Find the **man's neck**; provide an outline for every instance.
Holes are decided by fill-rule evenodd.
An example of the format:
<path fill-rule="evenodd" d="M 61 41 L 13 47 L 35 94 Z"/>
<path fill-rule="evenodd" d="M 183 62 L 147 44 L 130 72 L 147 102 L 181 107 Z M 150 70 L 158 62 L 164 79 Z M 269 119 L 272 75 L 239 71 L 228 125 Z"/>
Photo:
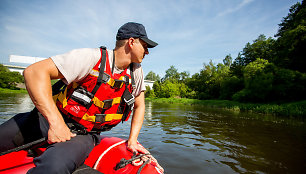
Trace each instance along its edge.
<path fill-rule="evenodd" d="M 130 66 L 131 60 L 131 58 L 130 60 L 129 54 L 126 53 L 124 49 L 122 49 L 118 48 L 120 49 L 116 49 L 114 50 L 115 62 L 115 66 L 118 68 L 123 70 L 124 69 L 128 68 L 129 64 Z"/>

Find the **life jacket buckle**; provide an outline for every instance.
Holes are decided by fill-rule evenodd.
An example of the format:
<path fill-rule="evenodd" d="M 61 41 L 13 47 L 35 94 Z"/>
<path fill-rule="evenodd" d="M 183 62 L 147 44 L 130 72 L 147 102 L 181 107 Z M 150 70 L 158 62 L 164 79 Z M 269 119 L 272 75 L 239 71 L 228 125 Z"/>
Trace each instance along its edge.
<path fill-rule="evenodd" d="M 103 100 L 104 106 L 103 104 L 103 109 L 110 109 L 108 108 L 112 107 L 113 99 L 109 99 L 107 100 Z"/>
<path fill-rule="evenodd" d="M 114 88 L 118 88 L 116 89 L 122 88 L 122 87 L 125 82 L 126 81 L 122 80 L 115 79 L 113 84 L 112 87 Z"/>
<path fill-rule="evenodd" d="M 95 114 L 96 118 L 95 116 L 95 123 L 104 123 L 105 122 L 105 118 L 106 114 Z"/>
<path fill-rule="evenodd" d="M 123 98 L 125 103 L 130 106 L 134 104 L 135 101 L 135 97 L 131 94 L 127 95 L 126 94 Z"/>
<path fill-rule="evenodd" d="M 103 83 L 107 83 L 110 79 L 110 75 L 106 73 L 105 72 L 102 78 Z"/>

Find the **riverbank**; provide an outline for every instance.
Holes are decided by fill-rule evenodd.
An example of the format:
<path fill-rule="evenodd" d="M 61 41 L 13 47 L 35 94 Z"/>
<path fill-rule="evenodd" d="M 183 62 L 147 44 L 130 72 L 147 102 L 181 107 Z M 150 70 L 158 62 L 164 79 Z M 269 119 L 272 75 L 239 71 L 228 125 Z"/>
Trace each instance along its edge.
<path fill-rule="evenodd" d="M 150 101 L 156 103 L 175 103 L 193 105 L 203 105 L 209 107 L 220 108 L 227 109 L 240 112 L 240 111 L 253 112 L 265 114 L 270 114 L 279 116 L 283 116 L 301 118 L 305 119 L 304 118 L 306 114 L 306 100 L 297 102 L 286 103 L 278 104 L 270 103 L 272 104 L 247 103 L 241 103 L 233 101 L 225 100 L 199 100 L 195 99 L 177 98 L 146 98 L 146 101 Z"/>
<path fill-rule="evenodd" d="M 27 92 L 27 90 L 25 89 L 19 89 L 11 90 L 13 89 L 0 88 L 0 94 L 11 93 L 22 93 L 26 94 Z"/>
<path fill-rule="evenodd" d="M 231 110 L 238 112 L 242 111 L 260 113 L 265 114 L 269 114 L 282 116 L 302 118 L 305 119 L 306 111 L 306 100 L 297 102 L 286 103 L 278 104 L 270 103 L 272 104 L 249 103 L 241 103 L 233 101 L 225 100 L 200 100 L 196 99 L 176 98 L 146 98 L 146 101 L 150 101 L 156 103 L 173 103 L 193 105 L 203 105 L 209 107 L 217 108 L 221 108 Z M 13 93 L 22 93 L 26 94 L 27 93 L 26 89 L 21 89 L 15 90 L 0 88 L 0 94 Z"/>

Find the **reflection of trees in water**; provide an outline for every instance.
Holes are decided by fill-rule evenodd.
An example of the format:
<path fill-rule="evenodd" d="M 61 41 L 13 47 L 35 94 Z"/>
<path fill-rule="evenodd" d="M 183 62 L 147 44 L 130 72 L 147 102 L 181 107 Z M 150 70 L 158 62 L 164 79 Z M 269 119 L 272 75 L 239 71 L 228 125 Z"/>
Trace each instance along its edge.
<path fill-rule="evenodd" d="M 31 111 L 34 107 L 34 105 L 31 100 L 28 94 L 12 94 L 8 93 L 6 94 L 1 94 L 0 97 L 0 121 L 1 123 L 15 115 L 19 113 Z"/>
<path fill-rule="evenodd" d="M 239 173 L 244 172 L 281 172 L 285 171 L 294 173 L 299 171 L 303 165 L 301 161 L 305 161 L 304 153 L 306 148 L 305 132 L 305 126 L 297 126 L 293 121 L 262 115 L 246 113 L 236 113 L 219 109 L 209 108 L 201 106 L 187 106 L 179 104 L 152 104 L 152 120 L 155 124 L 159 123 L 163 130 L 167 136 L 163 141 L 165 143 L 175 144 L 181 146 L 210 152 L 214 154 L 212 159 L 207 158 L 207 161 L 214 163 L 223 164 L 230 167 L 233 170 Z"/>

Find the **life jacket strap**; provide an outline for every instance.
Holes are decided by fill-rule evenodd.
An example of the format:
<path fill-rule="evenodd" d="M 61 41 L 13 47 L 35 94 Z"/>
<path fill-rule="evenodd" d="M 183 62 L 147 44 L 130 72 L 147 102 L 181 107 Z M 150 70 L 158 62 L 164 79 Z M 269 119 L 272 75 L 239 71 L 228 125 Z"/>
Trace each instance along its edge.
<path fill-rule="evenodd" d="M 107 109 L 116 104 L 119 104 L 121 101 L 121 97 L 114 98 L 112 99 L 100 101 L 102 100 L 100 100 L 96 97 L 95 96 L 92 100 L 94 105 L 103 109 Z"/>
<path fill-rule="evenodd" d="M 57 100 L 62 103 L 64 109 L 67 105 L 67 97 L 66 99 L 67 93 L 67 88 L 63 91 L 65 92 L 61 92 L 57 95 L 53 96 L 54 101 L 56 102 Z"/>
<path fill-rule="evenodd" d="M 63 91 L 62 89 L 58 94 L 54 95 L 53 94 L 53 98 L 54 102 L 59 101 L 61 103 L 62 103 L 64 109 L 67 105 L 67 92 L 68 88 L 66 85 Z M 73 82 L 71 87 L 74 89 L 78 87 L 78 84 L 75 82 Z"/>
<path fill-rule="evenodd" d="M 101 46 L 100 49 L 102 53 L 102 57 L 100 65 L 100 69 L 96 84 L 94 88 L 91 93 L 94 95 L 95 95 L 95 94 L 99 88 L 100 86 L 103 82 L 104 71 L 106 63 L 106 47 Z"/>
<path fill-rule="evenodd" d="M 121 120 L 123 115 L 124 114 L 102 114 L 88 115 L 87 113 L 81 118 L 84 120 L 96 123 L 102 123 L 114 120 Z"/>
<path fill-rule="evenodd" d="M 134 81 L 133 67 L 133 63 L 131 63 L 130 66 L 130 70 L 131 82 L 133 89 L 133 91 L 136 87 L 135 80 Z"/>

